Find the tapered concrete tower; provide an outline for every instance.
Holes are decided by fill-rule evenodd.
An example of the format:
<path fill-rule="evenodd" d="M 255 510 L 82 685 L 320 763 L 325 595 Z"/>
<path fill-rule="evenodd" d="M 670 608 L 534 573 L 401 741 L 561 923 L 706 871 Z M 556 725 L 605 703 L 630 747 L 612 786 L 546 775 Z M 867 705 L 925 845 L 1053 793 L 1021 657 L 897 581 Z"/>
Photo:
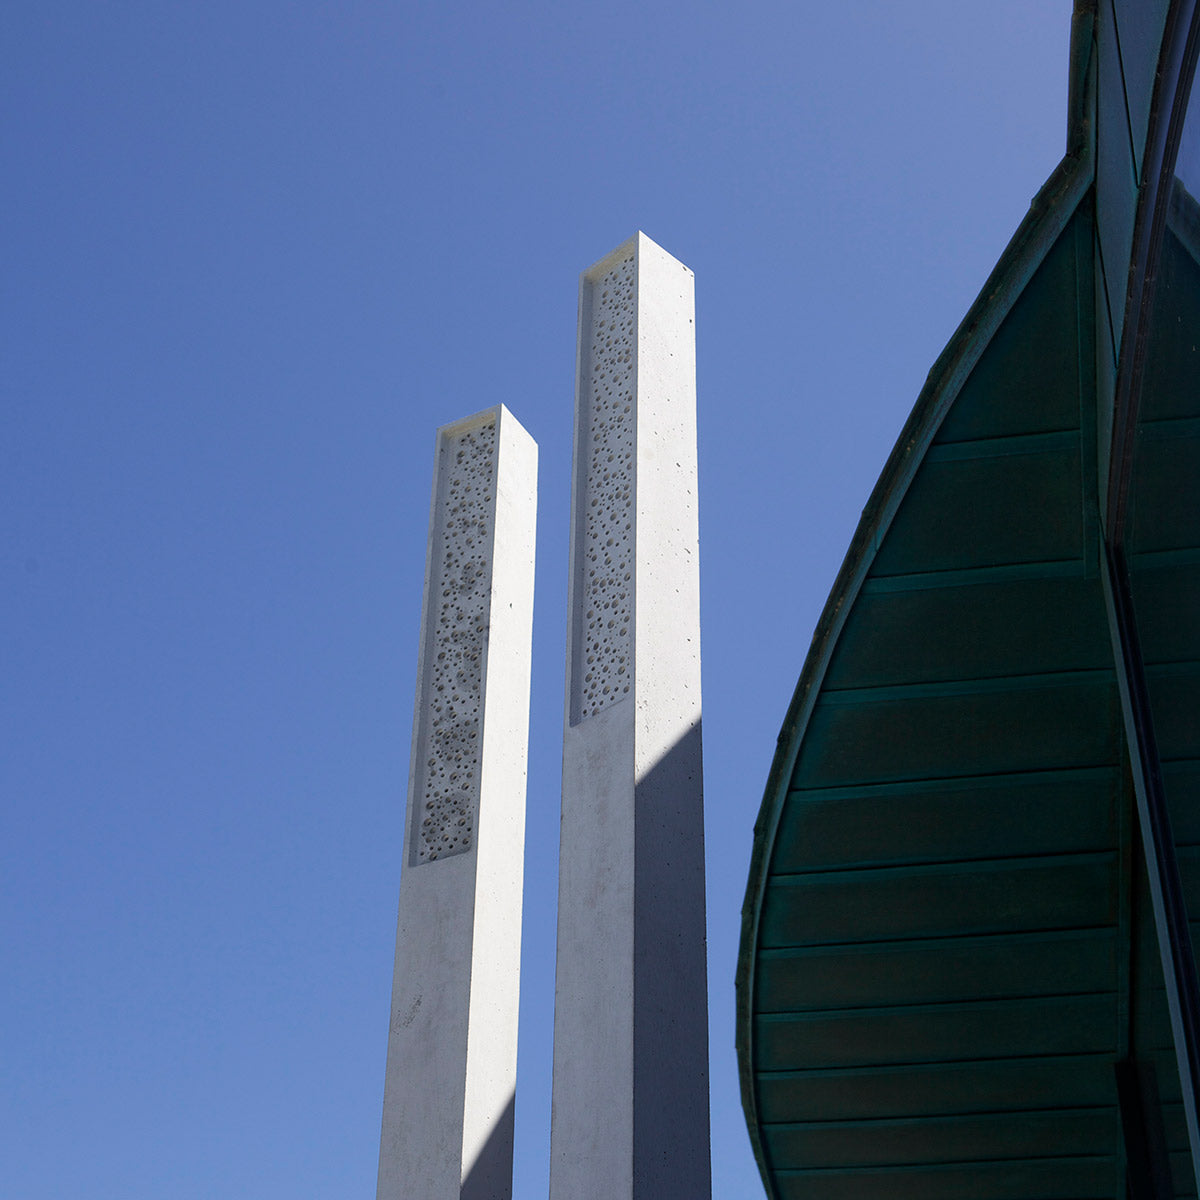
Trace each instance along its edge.
<path fill-rule="evenodd" d="M 418 673 L 377 1193 L 378 1200 L 507 1200 L 512 1190 L 513 1097 L 515 1087 L 537 469 L 537 446 L 503 405 L 438 430 Z"/>
<path fill-rule="evenodd" d="M 570 611 L 562 802 L 550 1185 L 551 1200 L 705 1200 L 710 1194 L 704 864 L 703 840 L 693 273 L 640 232 L 581 276 L 573 481 Z"/>

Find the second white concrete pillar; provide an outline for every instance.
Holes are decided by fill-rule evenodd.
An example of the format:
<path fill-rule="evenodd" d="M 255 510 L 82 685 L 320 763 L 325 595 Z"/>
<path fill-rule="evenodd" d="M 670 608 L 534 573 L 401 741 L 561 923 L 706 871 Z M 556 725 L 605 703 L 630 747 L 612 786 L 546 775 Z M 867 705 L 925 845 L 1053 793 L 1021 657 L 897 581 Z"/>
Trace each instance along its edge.
<path fill-rule="evenodd" d="M 580 291 L 573 484 L 568 663 L 564 744 L 550 1176 L 550 1200 L 705 1200 L 710 1194 L 695 390 L 694 283 L 692 272 L 640 233 L 582 274 Z"/>

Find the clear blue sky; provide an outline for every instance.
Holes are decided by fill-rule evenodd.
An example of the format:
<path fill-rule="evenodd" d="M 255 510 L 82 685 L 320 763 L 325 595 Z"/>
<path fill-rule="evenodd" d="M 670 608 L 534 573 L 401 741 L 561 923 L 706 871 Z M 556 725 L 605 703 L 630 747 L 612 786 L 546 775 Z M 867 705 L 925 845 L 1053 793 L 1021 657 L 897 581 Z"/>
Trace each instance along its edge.
<path fill-rule="evenodd" d="M 0 344 L 4 434 L 0 439 L 0 1195 L 13 1200 L 305 1200 L 373 1197 L 434 427 L 502 400 L 541 445 L 516 1197 L 546 1194 L 569 472 L 577 273 L 640 228 L 696 271 L 715 1194 L 725 1200 L 762 1195 L 740 1111 L 733 1046 L 733 970 L 752 828 L 778 730 L 817 618 L 866 497 L 922 381 L 1064 147 L 1070 0 L 523 4 L 10 0 L 0 12 Z"/>

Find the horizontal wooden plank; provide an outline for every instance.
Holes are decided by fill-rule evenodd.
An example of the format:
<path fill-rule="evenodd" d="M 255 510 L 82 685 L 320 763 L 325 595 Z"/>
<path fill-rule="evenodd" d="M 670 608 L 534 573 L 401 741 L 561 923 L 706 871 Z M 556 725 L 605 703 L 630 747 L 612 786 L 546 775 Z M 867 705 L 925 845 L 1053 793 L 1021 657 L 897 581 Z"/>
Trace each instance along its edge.
<path fill-rule="evenodd" d="M 1079 358 L 1077 330 L 1061 316 L 1074 308 L 1078 286 L 1074 237 L 1069 233 L 1060 237 L 991 338 L 986 349 L 959 392 L 937 433 L 937 443 L 983 437 L 1070 428 L 1079 425 Z"/>
<path fill-rule="evenodd" d="M 801 789 L 1109 765 L 1117 764 L 1119 704 L 1115 687 L 1107 676 L 1055 677 L 1004 690 L 989 689 L 952 695 L 912 695 L 874 700 L 869 695 L 850 705 L 823 694 L 812 714 L 791 783 Z"/>
<path fill-rule="evenodd" d="M 1076 1156 L 1105 1156 L 1114 1153 L 1121 1133 L 1116 1105 L 1106 1108 L 1020 1112 L 873 1121 L 832 1121 L 763 1125 L 762 1130 L 769 1158 L 775 1169 L 849 1168 L 868 1166 L 953 1163 Z"/>
<path fill-rule="evenodd" d="M 1184 1151 L 1170 1152 L 1169 1161 L 1174 1197 L 1196 1197 L 1195 1167 L 1190 1153 Z"/>
<path fill-rule="evenodd" d="M 1142 422 L 1131 487 L 1135 500 L 1132 509 L 1132 545 L 1140 553 L 1200 546 L 1200 434 L 1193 420 L 1176 422 Z"/>
<path fill-rule="evenodd" d="M 1165 991 L 1161 984 L 1161 972 L 1156 961 L 1154 965 L 1155 986 L 1146 986 L 1145 981 L 1138 988 L 1132 1004 L 1132 1028 L 1131 1032 L 1133 1048 L 1139 1057 L 1156 1060 L 1169 1066 L 1169 1072 L 1160 1071 L 1159 1093 L 1161 1097 L 1179 1096 L 1178 1078 L 1173 1065 L 1174 1041 Z M 1157 954 L 1157 948 L 1147 947 L 1151 953 Z"/>
<path fill-rule="evenodd" d="M 754 995 L 755 1010 L 762 1013 L 1054 995 L 1115 991 L 1118 986 L 1117 937 L 1115 928 L 1042 934 L 939 939 L 831 947 L 764 951 L 759 955 Z"/>
<path fill-rule="evenodd" d="M 1124 1196 L 1124 1177 L 1115 1156 L 1049 1159 L 1030 1161 L 964 1164 L 941 1166 L 845 1169 L 808 1172 L 777 1171 L 780 1200 L 924 1200 L 1060 1200 L 1110 1200 Z"/>
<path fill-rule="evenodd" d="M 949 679 L 969 679 L 1110 667 L 1112 658 L 1102 594 L 1097 577 L 1085 577 L 1080 562 L 1077 576 L 1008 580 L 903 592 L 866 592 L 857 598 L 825 676 L 825 688 L 861 687 Z"/>
<path fill-rule="evenodd" d="M 874 864 L 881 865 L 1101 851 L 1116 847 L 1118 839 L 1117 819 L 1123 784 L 1120 769 L 1113 767 L 1081 772 L 1052 772 L 916 782 L 789 793 L 776 835 L 771 871 L 782 873 Z"/>
<path fill-rule="evenodd" d="M 1083 530 L 1081 510 L 1080 454 L 1078 442 L 1069 450 L 1058 449 L 981 459 L 923 463 L 905 496 L 872 566 L 872 574 L 886 575 L 1009 563 L 1083 558 Z"/>
<path fill-rule="evenodd" d="M 1178 760 L 1192 760 L 1200 758 L 1200 662 L 1188 662 L 1167 667 L 1159 666 L 1147 670 L 1147 682 L 1160 758 L 1165 761 Z"/>
<path fill-rule="evenodd" d="M 1171 1151 L 1188 1151 L 1189 1146 L 1184 1108 L 1181 1101 L 1170 1103 L 1161 1103 L 1164 1136 L 1167 1148 Z"/>
<path fill-rule="evenodd" d="M 1184 899 L 1189 915 L 1190 921 L 1200 921 L 1200 846 L 1177 847 L 1177 856 Z"/>
<path fill-rule="evenodd" d="M 1131 567 L 1131 586 L 1137 618 L 1139 639 L 1145 661 L 1150 665 L 1200 660 L 1200 622 L 1180 619 L 1180 613 L 1200 612 L 1200 562 L 1161 556 L 1136 556 Z"/>
<path fill-rule="evenodd" d="M 1163 764 L 1162 776 L 1171 819 L 1172 834 L 1176 845 L 1180 847 L 1200 845 L 1200 788 L 1200 759 L 1178 759 L 1173 762 Z"/>
<path fill-rule="evenodd" d="M 1104 854 L 962 863 L 772 877 L 764 895 L 758 941 L 762 948 L 1104 927 L 1115 924 L 1119 867 L 1116 854 Z"/>
<path fill-rule="evenodd" d="M 1116 997 L 1095 994 L 1086 996 L 996 1001 L 886 1009 L 863 1009 L 807 1015 L 762 1015 L 755 1019 L 755 1070 L 826 1068 L 1043 1055 L 1089 1054 L 1116 1051 Z"/>
<path fill-rule="evenodd" d="M 1112 1056 L 1107 1054 L 1055 1056 L 851 1068 L 759 1072 L 757 1079 L 758 1110 L 761 1121 L 859 1119 L 983 1113 L 1032 1109 L 1102 1107 L 1117 1103 Z"/>

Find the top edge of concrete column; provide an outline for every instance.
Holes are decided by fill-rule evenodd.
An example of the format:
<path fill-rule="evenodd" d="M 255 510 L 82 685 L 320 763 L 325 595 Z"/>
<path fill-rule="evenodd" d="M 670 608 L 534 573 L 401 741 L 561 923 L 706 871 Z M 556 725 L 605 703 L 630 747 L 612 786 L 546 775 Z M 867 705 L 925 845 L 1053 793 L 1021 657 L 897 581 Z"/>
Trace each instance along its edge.
<path fill-rule="evenodd" d="M 676 264 L 690 275 L 695 275 L 692 270 L 641 231 L 639 230 L 631 237 L 597 261 L 581 273 L 581 283 L 593 281 L 608 271 L 616 261 L 633 253 L 635 258 L 647 252 L 661 256 Z"/>
<path fill-rule="evenodd" d="M 503 403 L 442 425 L 436 429 L 435 440 L 439 446 L 443 438 L 463 433 L 474 428 L 484 426 L 494 421 L 501 423 L 506 427 L 513 427 L 532 441 L 532 437 L 520 422 Z"/>

